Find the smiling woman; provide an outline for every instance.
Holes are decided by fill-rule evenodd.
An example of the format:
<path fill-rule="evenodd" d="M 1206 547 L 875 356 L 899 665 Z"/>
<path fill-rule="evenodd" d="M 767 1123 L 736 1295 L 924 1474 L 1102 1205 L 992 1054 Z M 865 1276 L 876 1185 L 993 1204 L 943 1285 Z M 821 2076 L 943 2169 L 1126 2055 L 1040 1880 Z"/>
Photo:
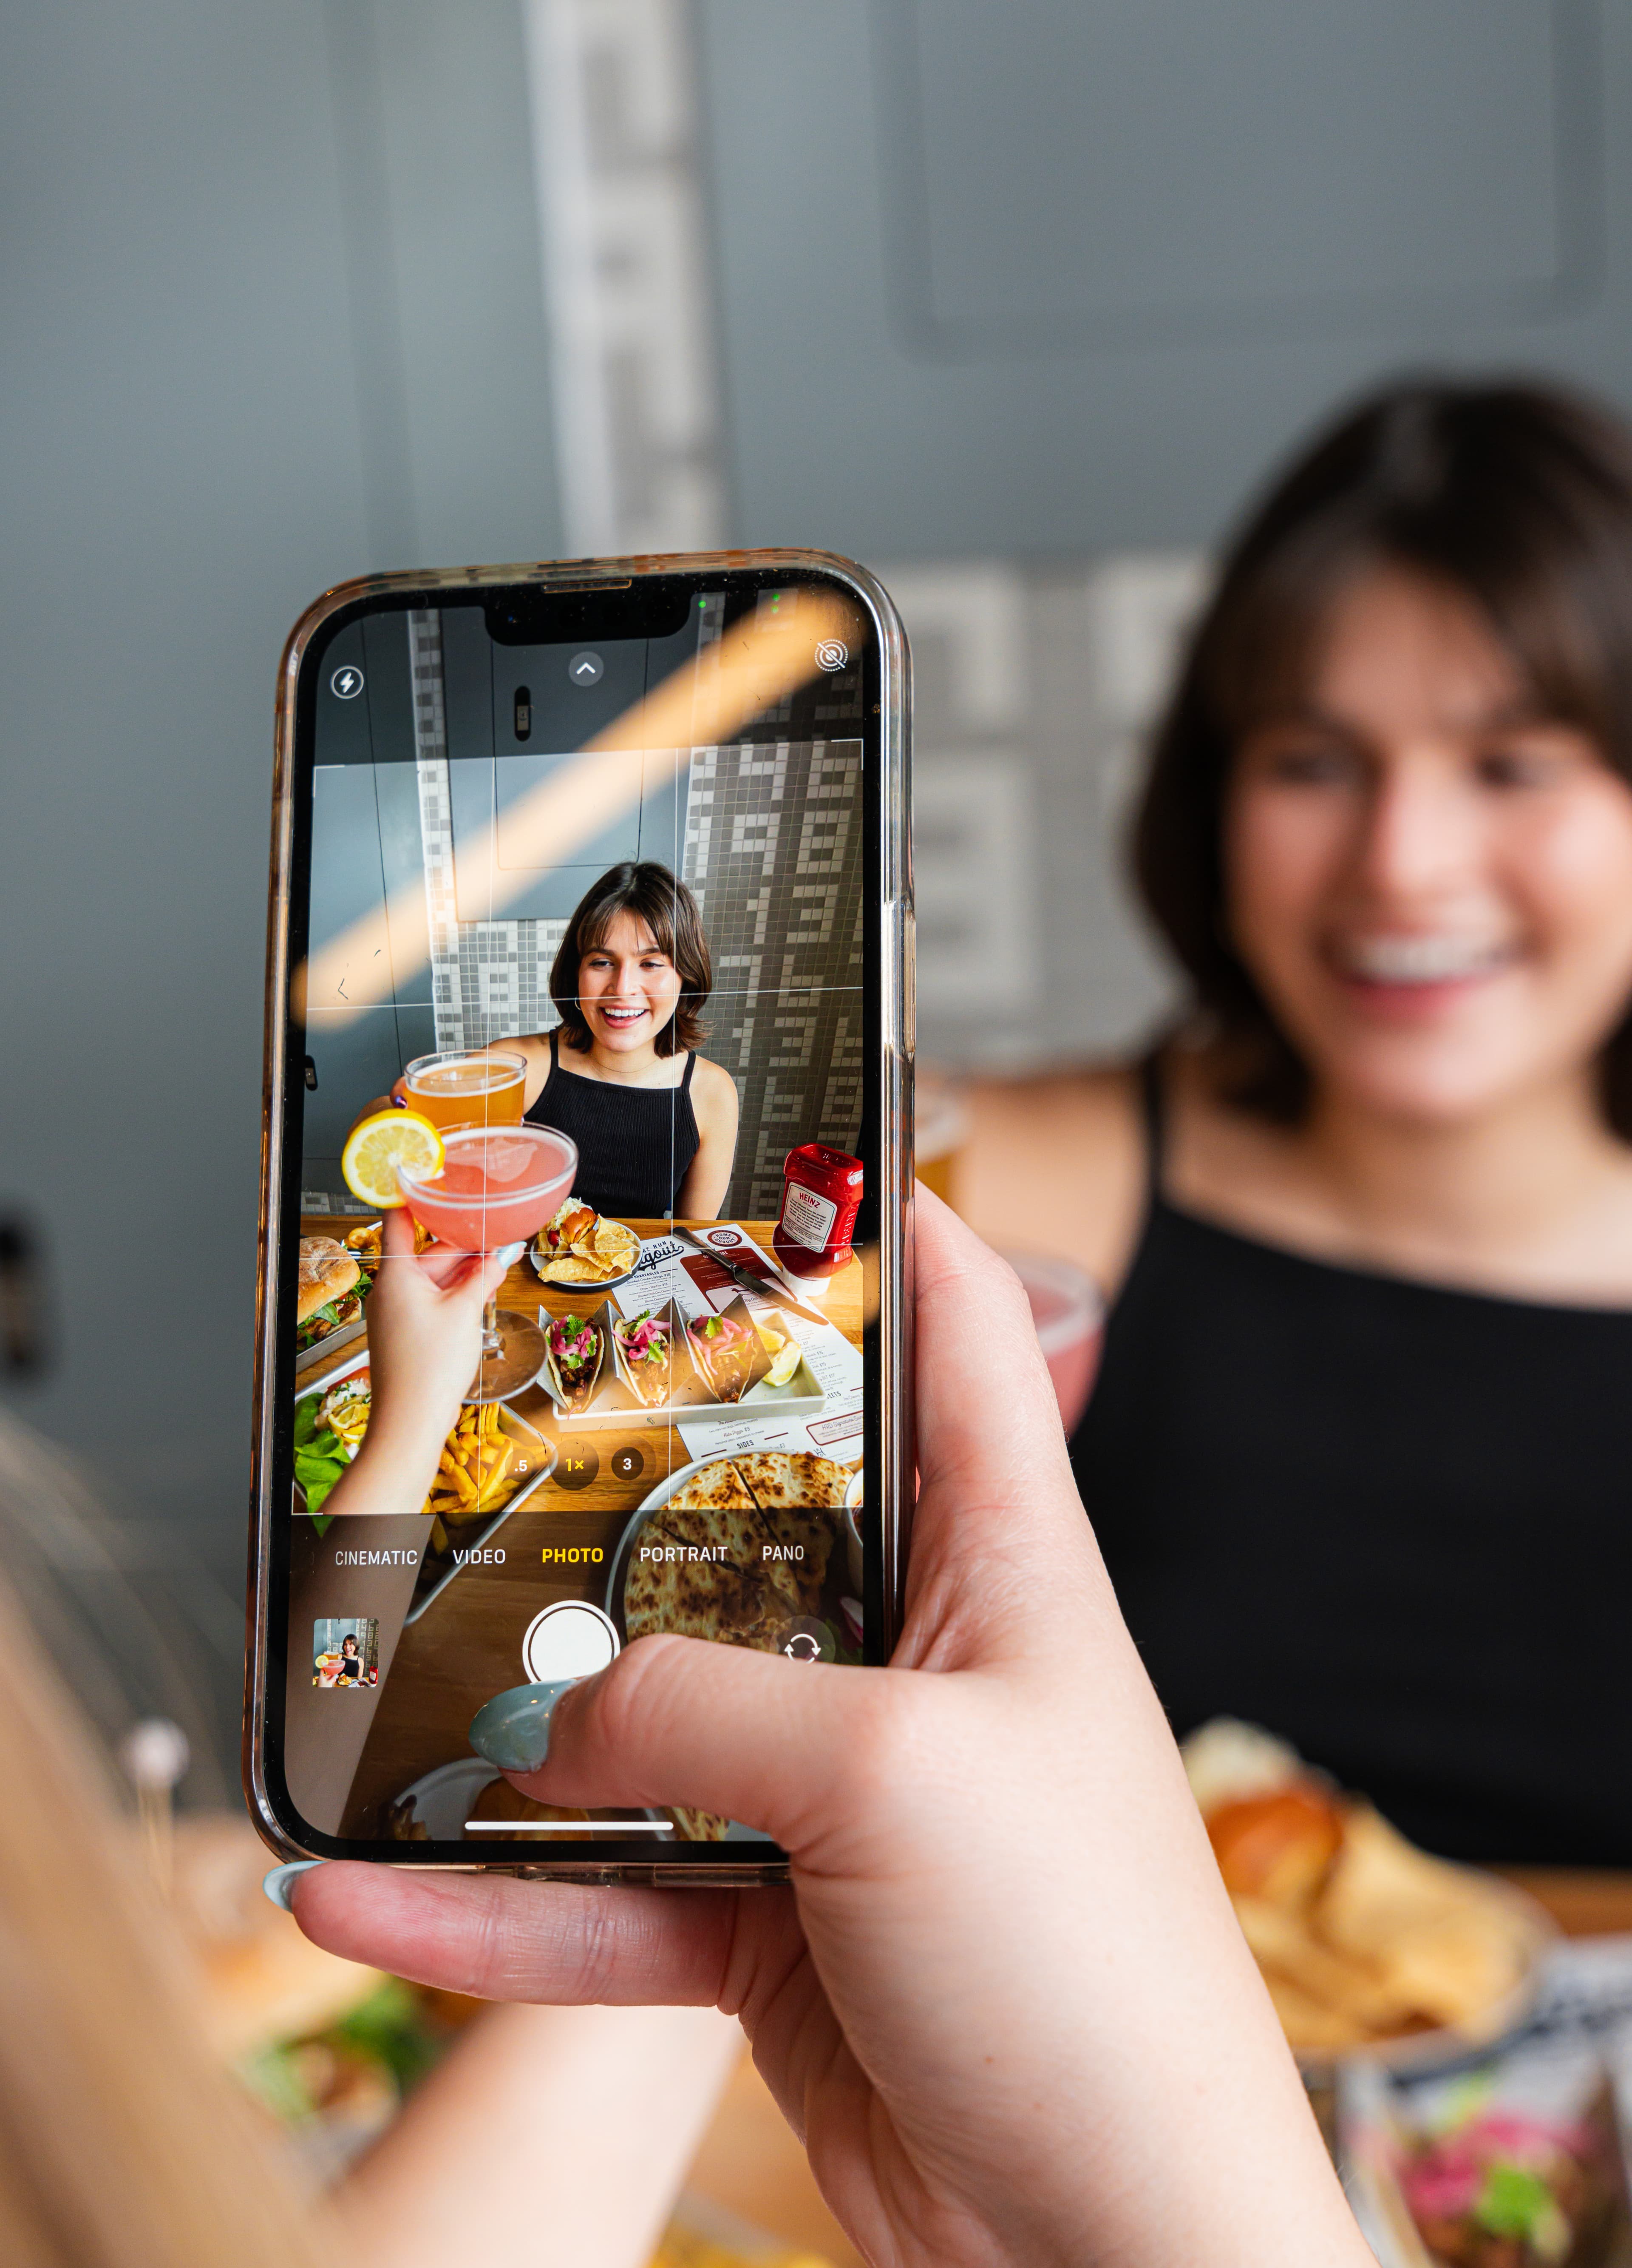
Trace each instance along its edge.
<path fill-rule="evenodd" d="M 717 1218 L 730 1186 L 739 1116 L 737 1088 L 726 1071 L 700 1055 L 701 1014 L 713 985 L 711 961 L 699 909 L 691 892 L 663 864 L 645 861 L 620 864 L 600 876 L 574 910 L 551 970 L 550 992 L 562 1020 L 558 1029 L 504 1042 L 526 1059 L 526 1117 L 568 1134 L 578 1146 L 577 1199 L 610 1217 Z"/>
<path fill-rule="evenodd" d="M 1192 986 L 1192 1009 L 1141 1067 L 1064 1078 L 986 1100 L 986 1136 L 1008 1185 L 1047 1186 L 1050 1156 L 1072 1160 L 1076 1252 L 1114 1295 L 1098 1390 L 1072 1447 L 1079 1484 L 1130 1623 L 1179 1731 L 1224 1712 L 1272 1727 L 1437 1849 L 1472 1858 L 1632 1863 L 1632 1696 L 1619 1672 L 1632 1568 L 1632 444 L 1604 412 L 1537 388 L 1408 386 L 1355 411 L 1281 480 L 1231 551 L 1159 734 L 1136 834 L 1141 889 Z"/>

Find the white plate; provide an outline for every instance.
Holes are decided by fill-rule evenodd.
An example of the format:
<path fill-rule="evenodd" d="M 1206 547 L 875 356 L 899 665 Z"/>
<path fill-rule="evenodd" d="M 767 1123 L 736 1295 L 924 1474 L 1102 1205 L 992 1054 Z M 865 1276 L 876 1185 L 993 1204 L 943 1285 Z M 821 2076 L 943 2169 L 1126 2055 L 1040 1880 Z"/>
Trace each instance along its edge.
<path fill-rule="evenodd" d="M 600 1279 L 593 1283 L 570 1284 L 559 1283 L 547 1276 L 537 1248 L 536 1241 L 530 1241 L 526 1248 L 528 1259 L 535 1275 L 552 1291 L 569 1295 L 580 1294 L 599 1294 L 629 1282 L 637 1272 L 642 1245 L 636 1238 L 636 1263 L 619 1276 Z"/>
<path fill-rule="evenodd" d="M 472 1807 L 486 1787 L 503 1776 L 497 1769 L 482 1759 L 472 1756 L 442 1765 L 422 1776 L 401 1793 L 398 1803 L 414 1800 L 416 1818 L 427 1826 L 430 1840 L 440 1842 L 465 1840 L 465 1824 Z"/>

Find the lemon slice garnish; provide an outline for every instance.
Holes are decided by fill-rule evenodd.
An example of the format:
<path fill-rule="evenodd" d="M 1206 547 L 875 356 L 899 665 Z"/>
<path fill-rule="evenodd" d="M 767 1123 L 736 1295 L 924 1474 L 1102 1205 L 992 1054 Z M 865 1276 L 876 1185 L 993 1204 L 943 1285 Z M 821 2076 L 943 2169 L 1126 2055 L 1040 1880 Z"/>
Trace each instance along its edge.
<path fill-rule="evenodd" d="M 396 1172 L 401 1164 L 429 1175 L 440 1170 L 444 1160 L 444 1145 L 434 1123 L 415 1113 L 393 1108 L 364 1119 L 351 1131 L 340 1160 L 343 1177 L 353 1194 L 364 1203 L 385 1210 L 400 1207 L 405 1201 Z"/>
<path fill-rule="evenodd" d="M 783 1343 L 768 1372 L 767 1383 L 774 1387 L 781 1387 L 790 1382 L 798 1368 L 802 1356 L 802 1349 L 798 1342 L 789 1339 Z"/>

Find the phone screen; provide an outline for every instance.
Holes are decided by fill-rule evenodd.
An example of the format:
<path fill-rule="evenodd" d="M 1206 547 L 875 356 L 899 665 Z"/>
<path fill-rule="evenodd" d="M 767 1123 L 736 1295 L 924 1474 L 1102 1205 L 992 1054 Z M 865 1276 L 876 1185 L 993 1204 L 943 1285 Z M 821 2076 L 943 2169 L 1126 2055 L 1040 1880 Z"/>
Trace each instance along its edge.
<path fill-rule="evenodd" d="M 867 1509 L 877 1498 L 878 1058 L 879 1048 L 881 645 L 872 610 L 842 579 L 783 570 L 651 577 L 574 593 L 519 584 L 366 595 L 322 619 L 301 656 L 287 773 L 289 971 L 269 1221 L 276 1286 L 267 1365 L 265 1800 L 302 1846 L 519 1861 L 613 1852 L 621 1860 L 697 1843 L 775 1851 L 746 1826 L 690 1808 L 592 1813 L 524 1798 L 470 1747 L 475 1712 L 511 1688 L 592 1674 L 642 1634 L 665 1630 L 813 1663 L 878 1657 L 880 1587 Z M 408 1404 L 435 1406 L 462 1343 L 440 1292 L 467 1252 L 501 1256 L 475 1362 L 426 1487 L 364 1491 L 359 1455 L 378 1422 L 378 1468 Z"/>

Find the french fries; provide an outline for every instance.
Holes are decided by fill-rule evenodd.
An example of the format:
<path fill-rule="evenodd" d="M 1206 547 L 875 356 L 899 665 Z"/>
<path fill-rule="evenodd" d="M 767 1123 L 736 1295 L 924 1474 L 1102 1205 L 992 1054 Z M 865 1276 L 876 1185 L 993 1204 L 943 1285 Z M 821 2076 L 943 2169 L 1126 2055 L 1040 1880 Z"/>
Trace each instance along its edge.
<path fill-rule="evenodd" d="M 424 1507 L 444 1532 L 440 1540 L 435 1528 L 432 1539 L 438 1549 L 445 1548 L 445 1525 L 491 1514 L 512 1495 L 529 1467 L 521 1446 L 499 1430 L 499 1404 L 467 1405 L 462 1409 L 454 1432 L 449 1436 L 439 1460 L 437 1472 Z"/>

